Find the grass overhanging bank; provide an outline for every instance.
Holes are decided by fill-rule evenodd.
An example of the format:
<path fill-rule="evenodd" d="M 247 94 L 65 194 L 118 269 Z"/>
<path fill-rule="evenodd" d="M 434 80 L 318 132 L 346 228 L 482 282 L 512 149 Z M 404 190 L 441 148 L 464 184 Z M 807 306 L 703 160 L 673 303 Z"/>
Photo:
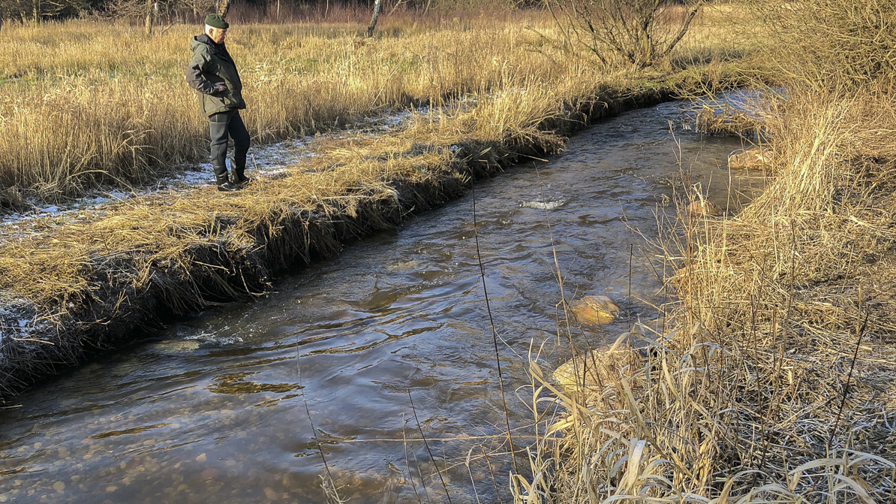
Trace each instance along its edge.
<path fill-rule="evenodd" d="M 549 22 L 533 30 L 489 18 L 455 21 L 449 26 L 387 28 L 388 36 L 361 41 L 343 27 L 247 26 L 234 32 L 231 50 L 243 68 L 250 102 L 246 120 L 257 142 L 328 130 L 379 110 L 428 103 L 407 128 L 388 136 L 318 140 L 315 156 L 278 178 L 261 181 L 236 195 L 222 195 L 210 189 L 136 197 L 102 212 L 87 212 L 74 218 L 41 220 L 38 230 L 24 236 L 11 232 L 0 246 L 0 396 L 7 399 L 40 378 L 76 365 L 95 353 L 128 342 L 137 327 L 209 305 L 264 293 L 273 274 L 291 265 L 333 255 L 348 241 L 398 224 L 411 212 L 423 210 L 464 193 L 473 179 L 494 174 L 510 164 L 560 150 L 566 135 L 602 117 L 671 98 L 677 87 L 691 87 L 726 78 L 716 65 L 643 72 L 599 70 L 543 38 L 551 29 Z M 70 42 L 57 58 L 36 50 L 58 40 L 41 28 L 20 27 L 18 43 L 29 46 L 28 57 L 12 60 L 5 54 L 11 72 L 3 86 L 12 91 L 1 108 L 21 121 L 2 121 L 0 177 L 13 192 L 52 200 L 82 193 L 99 184 L 127 185 L 160 176 L 173 163 L 201 158 L 205 124 L 182 78 L 180 64 L 189 28 L 175 27 L 153 41 L 143 58 L 107 52 L 99 30 L 112 30 L 112 38 L 126 36 L 130 30 L 78 23 L 54 27 Z M 695 61 L 715 50 L 700 42 Z"/>

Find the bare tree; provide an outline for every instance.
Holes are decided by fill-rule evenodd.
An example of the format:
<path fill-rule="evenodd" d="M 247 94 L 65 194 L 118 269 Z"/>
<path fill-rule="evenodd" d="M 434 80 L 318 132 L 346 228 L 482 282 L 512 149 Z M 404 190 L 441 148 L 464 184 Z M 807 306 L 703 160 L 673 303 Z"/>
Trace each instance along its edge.
<path fill-rule="evenodd" d="M 218 14 L 225 19 L 231 5 L 231 1 L 229 0 L 222 0 L 219 6 Z"/>
<path fill-rule="evenodd" d="M 381 0 L 375 0 L 373 14 L 370 23 L 367 28 L 367 38 L 372 37 L 375 27 L 377 23 L 381 5 Z"/>
<path fill-rule="evenodd" d="M 583 47 L 597 56 L 603 64 L 609 65 L 614 55 L 623 57 L 628 63 L 641 67 L 647 67 L 667 56 L 686 34 L 691 22 L 707 0 L 543 0 L 560 28 L 564 41 L 567 45 Z"/>
<path fill-rule="evenodd" d="M 154 11 L 153 6 L 154 0 L 147 0 L 146 5 L 145 31 L 147 36 L 151 35 L 152 31 L 153 17 Z"/>

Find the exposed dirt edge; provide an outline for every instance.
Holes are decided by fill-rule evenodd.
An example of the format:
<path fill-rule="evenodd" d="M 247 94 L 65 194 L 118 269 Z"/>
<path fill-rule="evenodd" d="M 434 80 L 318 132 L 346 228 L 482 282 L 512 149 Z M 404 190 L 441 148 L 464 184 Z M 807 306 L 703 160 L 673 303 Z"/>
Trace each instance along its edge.
<path fill-rule="evenodd" d="M 464 194 L 475 180 L 489 177 L 531 156 L 545 154 L 557 148 L 513 142 L 500 145 L 482 145 L 479 141 L 460 142 L 451 167 L 440 176 L 423 183 L 393 180 L 394 198 L 371 196 L 360 199 L 350 212 L 333 215 L 332 207 L 320 212 L 286 207 L 277 218 L 278 232 L 272 236 L 267 226 L 260 225 L 250 232 L 252 245 L 229 243 L 226 238 L 190 251 L 194 261 L 186 265 L 152 265 L 150 281 L 136 288 L 130 280 L 134 261 L 126 257 L 115 258 L 95 274 L 94 285 L 101 285 L 100 291 L 85 292 L 85 308 L 73 314 L 55 307 L 35 306 L 21 299 L 0 300 L 0 404 L 5 404 L 30 386 L 135 340 L 142 328 L 172 315 L 194 312 L 216 303 L 248 298 L 266 292 L 272 275 L 298 263 L 306 264 L 338 254 L 344 245 L 375 232 L 396 227 L 409 215 L 427 210 Z M 672 87 L 623 93 L 618 91 L 589 100 L 565 117 L 548 119 L 539 125 L 540 129 L 566 135 L 585 128 L 595 121 L 675 99 Z M 219 222 L 221 232 L 237 223 Z"/>

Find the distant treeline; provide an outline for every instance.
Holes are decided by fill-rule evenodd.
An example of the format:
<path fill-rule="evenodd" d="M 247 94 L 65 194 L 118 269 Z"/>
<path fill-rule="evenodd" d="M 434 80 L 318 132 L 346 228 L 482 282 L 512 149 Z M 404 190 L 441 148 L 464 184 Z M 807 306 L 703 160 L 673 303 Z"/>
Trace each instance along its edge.
<path fill-rule="evenodd" d="M 76 18 L 106 18 L 124 20 L 141 21 L 151 12 L 159 22 L 167 22 L 193 20 L 215 10 L 221 0 L 0 0 L 0 18 L 8 22 L 60 21 Z M 375 0 L 233 0 L 232 5 L 233 12 L 239 12 L 250 18 L 294 20 L 325 17 L 328 13 L 362 12 L 371 12 Z M 501 6 L 506 7 L 536 6 L 540 4 L 542 0 L 383 0 L 381 8 L 385 14 L 401 8 L 421 14 L 432 10 L 451 11 Z"/>

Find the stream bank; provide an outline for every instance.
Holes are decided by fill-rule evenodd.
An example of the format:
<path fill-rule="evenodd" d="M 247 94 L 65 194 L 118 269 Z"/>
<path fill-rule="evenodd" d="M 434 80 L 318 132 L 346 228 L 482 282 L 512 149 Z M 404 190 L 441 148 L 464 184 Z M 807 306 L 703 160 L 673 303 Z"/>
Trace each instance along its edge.
<path fill-rule="evenodd" d="M 276 273 L 338 254 L 344 245 L 378 231 L 394 228 L 412 214 L 430 209 L 467 192 L 474 180 L 489 177 L 518 162 L 562 150 L 566 135 L 624 111 L 654 105 L 674 98 L 673 87 L 637 91 L 615 90 L 564 107 L 562 114 L 545 119 L 524 132 L 499 139 L 444 138 L 441 144 L 421 144 L 412 138 L 398 141 L 389 155 L 371 158 L 353 151 L 349 156 L 371 170 L 368 180 L 344 179 L 337 174 L 350 163 L 316 155 L 310 167 L 303 166 L 278 178 L 257 182 L 237 195 L 220 195 L 209 189 L 151 195 L 84 219 L 4 246 L 0 269 L 4 284 L 0 293 L 0 397 L 6 403 L 29 386 L 131 342 L 143 327 L 158 326 L 162 321 L 222 303 L 265 295 Z"/>

